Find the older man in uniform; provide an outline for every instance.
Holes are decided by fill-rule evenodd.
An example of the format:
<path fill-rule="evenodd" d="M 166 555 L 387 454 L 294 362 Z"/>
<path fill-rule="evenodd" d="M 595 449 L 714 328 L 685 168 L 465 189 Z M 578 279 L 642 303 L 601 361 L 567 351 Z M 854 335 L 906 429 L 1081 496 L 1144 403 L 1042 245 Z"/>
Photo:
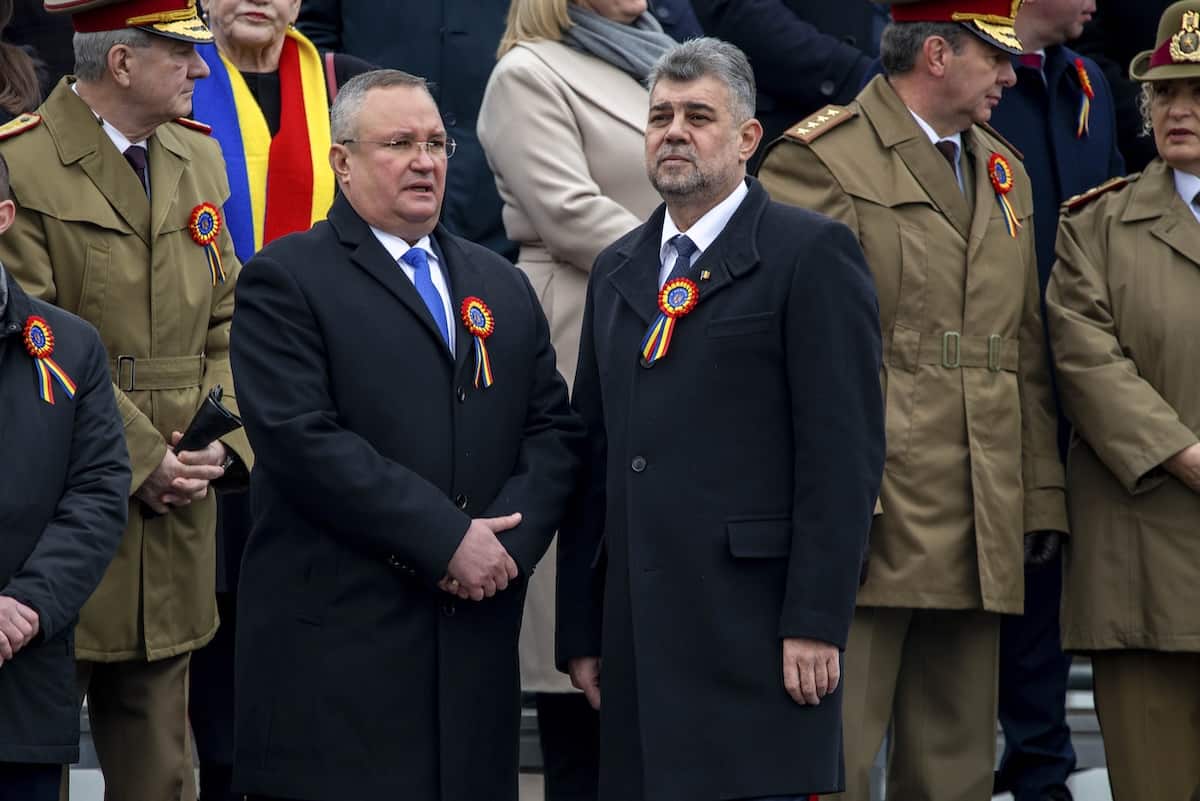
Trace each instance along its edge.
<path fill-rule="evenodd" d="M 172 446 L 214 384 L 233 390 L 227 351 L 234 281 L 239 268 L 219 211 L 229 192 L 218 146 L 197 124 L 177 118 L 190 112 L 193 83 L 209 73 L 193 46 L 212 37 L 196 15 L 194 0 L 47 0 L 47 11 L 73 14 L 77 76 L 65 78 L 36 113 L 20 119 L 0 134 L 0 150 L 12 166 L 12 191 L 21 213 L 0 244 L 0 258 L 30 294 L 77 314 L 96 326 L 105 345 L 132 466 L 131 511 L 115 561 L 83 610 L 76 639 L 78 689 L 88 695 L 91 726 L 109 797 L 145 801 L 195 797 L 186 711 L 188 655 L 211 639 L 218 625 L 213 588 L 215 505 L 209 483 L 250 467 L 248 443 L 238 434 L 196 451 L 175 452 Z"/>
<path fill-rule="evenodd" d="M 882 513 L 872 529 L 863 585 L 846 652 L 845 726 L 848 798 L 867 801 L 870 766 L 890 721 L 894 734 L 889 771 L 889 797 L 952 801 L 990 798 L 994 760 L 1000 614 L 1023 610 L 1022 534 L 1041 543 L 1066 531 L 1062 470 L 1055 449 L 1055 423 L 1040 311 L 1030 182 L 1015 151 L 986 124 L 1004 89 L 1015 83 L 1010 55 L 1022 50 L 1012 25 L 1021 0 L 922 0 L 894 3 L 881 51 L 886 76 L 876 77 L 849 107 L 829 107 L 791 129 L 767 155 L 762 181 L 776 199 L 821 211 L 848 224 L 857 234 L 877 284 L 883 333 L 888 452 L 882 490 Z"/>

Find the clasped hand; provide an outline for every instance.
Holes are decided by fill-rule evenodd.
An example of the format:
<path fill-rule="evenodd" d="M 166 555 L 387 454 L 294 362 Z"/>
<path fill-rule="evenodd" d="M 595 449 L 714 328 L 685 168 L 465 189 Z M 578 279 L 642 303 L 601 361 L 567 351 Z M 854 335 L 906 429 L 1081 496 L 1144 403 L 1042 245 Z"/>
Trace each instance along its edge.
<path fill-rule="evenodd" d="M 134 494 L 158 514 L 166 514 L 173 507 L 177 508 L 186 506 L 206 496 L 211 482 L 221 478 L 225 471 L 223 467 L 227 454 L 225 447 L 220 441 L 213 441 L 204 450 L 174 452 L 173 448 L 182 439 L 182 432 L 174 431 L 171 437 L 171 447 L 167 449 L 160 464 L 147 478 Z"/>
<path fill-rule="evenodd" d="M 14 658 L 15 654 L 36 637 L 40 629 L 40 620 L 37 612 L 13 598 L 6 596 L 0 596 L 0 666 Z"/>
<path fill-rule="evenodd" d="M 447 574 L 438 584 L 439 588 L 462 599 L 478 601 L 492 597 L 509 586 L 509 582 L 517 577 L 519 572 L 515 562 L 501 543 L 497 535 L 520 524 L 522 517 L 520 512 L 502 517 L 473 519 L 466 533 L 447 566 Z"/>

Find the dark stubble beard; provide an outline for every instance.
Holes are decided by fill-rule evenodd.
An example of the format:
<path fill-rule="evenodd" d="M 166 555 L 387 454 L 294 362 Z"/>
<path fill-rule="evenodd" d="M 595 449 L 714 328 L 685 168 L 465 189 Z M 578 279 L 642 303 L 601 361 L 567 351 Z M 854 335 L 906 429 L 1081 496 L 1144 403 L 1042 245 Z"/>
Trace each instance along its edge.
<path fill-rule="evenodd" d="M 705 169 L 699 164 L 694 153 L 676 150 L 663 150 L 657 157 L 655 166 L 647 172 L 652 185 L 664 199 L 686 200 L 694 202 L 714 194 L 731 182 L 733 172 L 719 167 Z M 661 168 L 661 158 L 667 155 L 684 156 L 690 160 L 690 169 L 680 172 L 677 168 L 671 172 L 664 172 Z"/>

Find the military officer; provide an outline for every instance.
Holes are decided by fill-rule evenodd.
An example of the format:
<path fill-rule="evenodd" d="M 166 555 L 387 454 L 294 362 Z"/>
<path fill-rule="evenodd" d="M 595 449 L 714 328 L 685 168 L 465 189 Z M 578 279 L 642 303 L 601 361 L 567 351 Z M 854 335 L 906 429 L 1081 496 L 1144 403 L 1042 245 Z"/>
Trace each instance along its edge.
<path fill-rule="evenodd" d="M 0 244 L 0 257 L 29 293 L 85 318 L 99 330 L 106 350 L 132 465 L 130 515 L 116 558 L 82 612 L 75 642 L 79 693 L 88 692 L 91 726 L 109 797 L 148 801 L 195 797 L 185 702 L 189 653 L 211 640 L 218 624 L 213 591 L 215 503 L 209 484 L 245 471 L 252 462 L 246 439 L 237 433 L 198 451 L 174 453 L 171 446 L 214 383 L 225 387 L 227 403 L 236 408 L 227 351 L 237 264 L 220 210 L 229 192 L 219 148 L 199 124 L 177 118 L 190 112 L 193 83 L 209 73 L 193 44 L 211 39 L 191 0 L 46 0 L 47 11 L 73 14 L 77 74 L 63 79 L 36 113 L 19 118 L 0 132 L 0 149 L 12 168 L 12 192 L 21 212 Z"/>
<path fill-rule="evenodd" d="M 776 199 L 820 211 L 846 223 L 857 234 L 877 284 L 884 342 L 887 455 L 881 495 L 882 513 L 874 523 L 847 649 L 844 712 L 848 799 L 867 800 L 869 769 L 890 721 L 894 725 L 888 797 L 948 800 L 990 798 L 994 762 L 1000 614 L 1023 611 L 1022 535 L 1046 541 L 1067 530 L 1062 471 L 1055 449 L 1056 426 L 1040 312 L 1030 182 L 1014 149 L 985 124 L 1004 90 L 1015 82 L 1010 56 L 1022 50 L 1012 25 L 1021 0 L 910 0 L 893 4 L 880 52 L 884 70 L 847 107 L 828 107 L 791 129 L 767 154 L 761 181 Z"/>

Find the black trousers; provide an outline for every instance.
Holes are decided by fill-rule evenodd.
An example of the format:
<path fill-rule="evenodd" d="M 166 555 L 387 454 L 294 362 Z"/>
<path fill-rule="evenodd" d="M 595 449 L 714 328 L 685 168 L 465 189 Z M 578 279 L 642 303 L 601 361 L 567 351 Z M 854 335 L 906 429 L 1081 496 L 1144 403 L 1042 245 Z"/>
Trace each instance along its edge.
<path fill-rule="evenodd" d="M 199 762 L 199 801 L 241 801 L 242 796 L 230 790 L 234 750 L 234 647 L 236 628 L 236 595 L 232 592 L 218 592 L 217 602 L 221 623 L 213 641 L 192 654 L 190 672 L 189 717 L 192 725 Z"/>
<path fill-rule="evenodd" d="M 1025 570 L 1026 613 L 1021 616 L 1004 616 L 1002 623 L 998 699 L 999 720 L 1005 736 L 1005 750 L 996 777 L 995 792 L 1012 791 L 1016 801 L 1040 801 L 1045 798 L 1070 798 L 1065 782 L 1077 764 L 1066 716 L 1066 694 L 1071 657 L 1063 654 L 1059 631 L 1059 604 L 1062 586 L 1060 556 L 1049 564 Z"/>
<path fill-rule="evenodd" d="M 582 693 L 537 693 L 536 698 L 540 741 L 543 758 L 545 801 L 597 801 L 598 789 L 599 716 L 591 707 Z"/>
<path fill-rule="evenodd" d="M 0 801 L 58 801 L 60 782 L 65 780 L 63 766 L 55 764 L 0 763 Z"/>

